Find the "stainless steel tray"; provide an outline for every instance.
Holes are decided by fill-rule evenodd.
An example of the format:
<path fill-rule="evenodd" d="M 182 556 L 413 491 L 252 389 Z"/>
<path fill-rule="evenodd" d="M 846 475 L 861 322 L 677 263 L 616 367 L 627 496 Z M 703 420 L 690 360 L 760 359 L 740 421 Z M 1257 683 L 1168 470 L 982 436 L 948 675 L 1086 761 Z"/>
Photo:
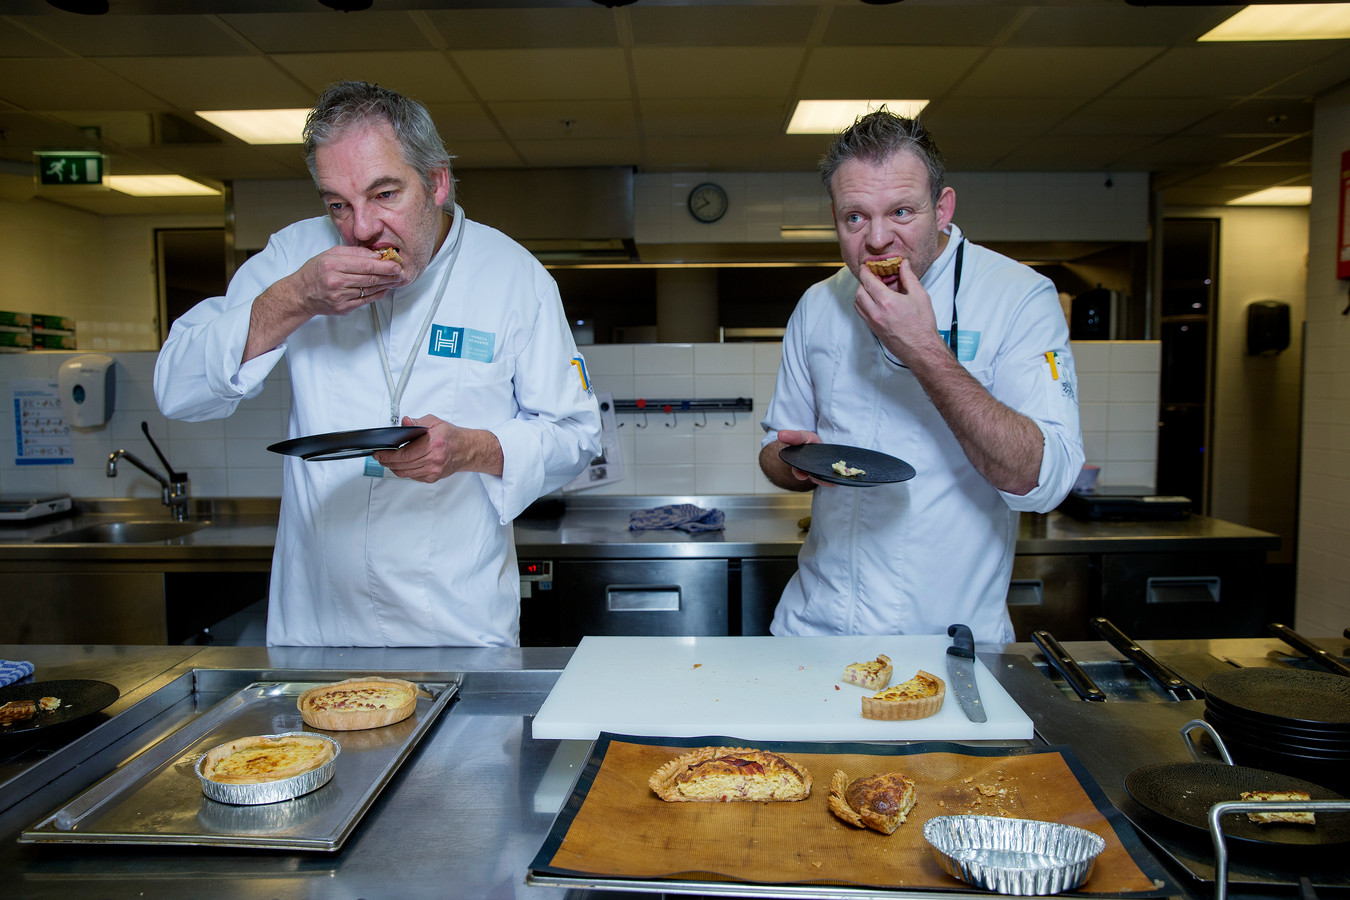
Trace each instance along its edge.
<path fill-rule="evenodd" d="M 270 849 L 334 851 L 340 848 L 386 784 L 455 695 L 459 682 L 417 682 L 423 693 L 412 716 L 394 725 L 362 731 L 321 733 L 336 739 L 343 747 L 332 780 L 314 792 L 289 801 L 261 806 L 235 806 L 206 798 L 193 768 L 199 756 L 214 746 L 242 736 L 307 730 L 295 704 L 300 693 L 320 682 L 256 682 L 232 694 L 20 834 L 20 843 L 95 843 L 218 846 Z"/>

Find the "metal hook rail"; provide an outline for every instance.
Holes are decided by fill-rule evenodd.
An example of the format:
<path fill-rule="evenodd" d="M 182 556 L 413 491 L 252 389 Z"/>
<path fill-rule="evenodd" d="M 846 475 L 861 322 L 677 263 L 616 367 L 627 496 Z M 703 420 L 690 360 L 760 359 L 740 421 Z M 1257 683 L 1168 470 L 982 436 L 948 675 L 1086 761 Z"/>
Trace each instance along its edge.
<path fill-rule="evenodd" d="M 694 421 L 694 427 L 707 427 L 707 412 L 730 412 L 731 418 L 723 424 L 728 427 L 736 425 L 736 413 L 753 411 L 753 399 L 747 398 L 692 399 L 654 399 L 638 398 L 623 400 L 613 400 L 613 407 L 616 414 L 641 414 L 641 421 L 633 424 L 638 428 L 648 427 L 647 413 L 663 413 L 671 418 L 665 423 L 666 427 L 674 427 L 678 422 L 678 414 L 684 412 L 697 413 L 698 417 Z"/>

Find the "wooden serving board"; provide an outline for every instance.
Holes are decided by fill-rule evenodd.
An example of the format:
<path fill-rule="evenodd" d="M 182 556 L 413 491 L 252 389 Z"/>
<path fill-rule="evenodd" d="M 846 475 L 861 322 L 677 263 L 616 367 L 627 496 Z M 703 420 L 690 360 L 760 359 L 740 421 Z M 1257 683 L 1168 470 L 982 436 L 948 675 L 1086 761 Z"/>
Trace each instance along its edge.
<path fill-rule="evenodd" d="M 976 680 L 989 721 L 982 723 L 969 722 L 949 688 L 940 712 L 926 719 L 892 722 L 863 719 L 860 699 L 871 692 L 839 681 L 847 664 L 874 659 L 881 652 L 890 657 L 895 670 L 891 683 L 906 681 L 920 668 L 949 682 L 944 654 L 951 641 L 945 636 L 710 637 L 635 637 L 585 636 L 533 721 L 533 736 L 541 739 L 594 740 L 602 731 L 663 737 L 721 735 L 748 740 L 854 741 L 927 740 L 1029 740 L 1035 735 L 1032 722 L 983 663 L 977 660 Z"/>

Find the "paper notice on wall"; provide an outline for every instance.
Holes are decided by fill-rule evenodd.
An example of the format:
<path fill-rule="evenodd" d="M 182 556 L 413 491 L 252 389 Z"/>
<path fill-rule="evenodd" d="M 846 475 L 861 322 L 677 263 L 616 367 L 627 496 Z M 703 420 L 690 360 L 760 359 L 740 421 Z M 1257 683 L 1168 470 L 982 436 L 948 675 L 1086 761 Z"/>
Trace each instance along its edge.
<path fill-rule="evenodd" d="M 44 465 L 74 465 L 73 434 L 66 421 L 60 401 L 58 383 L 53 380 L 32 378 L 11 380 L 16 445 L 15 464 L 19 466 Z"/>
<path fill-rule="evenodd" d="M 612 394 L 596 392 L 596 397 L 599 403 L 602 423 L 602 446 L 600 454 L 592 460 L 577 478 L 563 488 L 567 492 L 593 488 L 621 481 L 624 475 L 624 467 L 617 429 L 617 425 Z"/>

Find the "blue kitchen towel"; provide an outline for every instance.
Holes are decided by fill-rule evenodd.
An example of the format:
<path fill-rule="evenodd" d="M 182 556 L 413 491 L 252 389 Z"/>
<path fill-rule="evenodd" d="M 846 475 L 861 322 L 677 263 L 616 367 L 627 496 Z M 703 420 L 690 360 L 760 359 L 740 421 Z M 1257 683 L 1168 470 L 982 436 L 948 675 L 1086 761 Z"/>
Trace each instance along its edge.
<path fill-rule="evenodd" d="M 33 674 L 34 670 L 33 663 L 26 661 L 16 661 L 0 660 L 0 687 L 7 686 Z"/>
<path fill-rule="evenodd" d="M 641 530 L 676 529 L 691 533 L 719 531 L 724 529 L 724 512 L 718 509 L 706 510 L 692 504 L 677 504 L 635 511 L 630 516 L 629 529 L 634 531 Z"/>

